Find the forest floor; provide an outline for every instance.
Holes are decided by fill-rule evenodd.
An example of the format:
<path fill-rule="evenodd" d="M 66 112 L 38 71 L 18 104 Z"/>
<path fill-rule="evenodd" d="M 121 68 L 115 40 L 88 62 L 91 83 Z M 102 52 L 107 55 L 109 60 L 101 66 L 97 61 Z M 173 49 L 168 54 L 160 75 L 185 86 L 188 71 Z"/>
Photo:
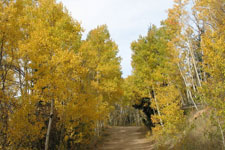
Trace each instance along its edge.
<path fill-rule="evenodd" d="M 150 140 L 146 138 L 146 134 L 147 132 L 145 128 L 143 127 L 130 126 L 126 127 L 118 126 L 120 127 L 111 127 L 107 128 L 102 137 L 102 138 L 95 149 L 96 150 L 152 150 L 153 148 L 153 141 Z"/>

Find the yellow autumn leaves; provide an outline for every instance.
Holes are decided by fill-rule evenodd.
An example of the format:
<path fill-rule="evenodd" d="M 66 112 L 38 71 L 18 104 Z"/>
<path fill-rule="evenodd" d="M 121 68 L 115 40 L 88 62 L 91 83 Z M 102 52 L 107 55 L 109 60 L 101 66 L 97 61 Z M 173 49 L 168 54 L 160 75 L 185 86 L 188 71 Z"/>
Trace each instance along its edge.
<path fill-rule="evenodd" d="M 117 55 L 118 49 L 116 44 L 111 39 L 106 25 L 100 26 L 89 33 L 87 40 L 81 40 L 83 30 L 78 22 L 72 19 L 65 8 L 54 0 L 19 0 L 15 1 L 0 1 L 0 14 L 1 18 L 0 33 L 1 57 L 0 61 L 1 85 L 1 97 L 0 104 L 1 108 L 0 112 L 1 116 L 0 124 L 1 130 L 0 137 L 0 149 L 45 149 L 47 144 L 49 149 L 73 149 L 76 147 L 81 147 L 91 141 L 93 137 L 101 132 L 105 122 L 108 118 L 109 114 L 109 106 L 113 104 L 120 97 L 121 93 L 120 85 L 121 81 L 120 59 Z M 49 129 L 50 134 L 46 133 Z M 46 142 L 48 137 L 49 142 Z"/>
<path fill-rule="evenodd" d="M 212 117 L 211 123 L 216 125 L 218 132 L 215 133 L 220 137 L 221 145 L 225 146 L 224 134 L 225 126 L 224 122 L 225 110 L 224 80 L 225 58 L 224 44 L 225 30 L 225 5 L 224 0 L 196 0 L 191 2 L 187 0 L 174 0 L 173 8 L 169 9 L 167 19 L 161 22 L 161 27 L 150 26 L 147 36 L 141 37 L 130 45 L 133 51 L 132 61 L 133 73 L 131 77 L 133 80 L 132 82 L 136 88 L 134 91 L 138 93 L 140 97 L 147 97 L 151 98 L 152 107 L 157 110 L 152 119 L 156 124 L 154 130 L 156 134 L 171 137 L 178 134 L 183 135 L 183 131 L 186 123 L 185 119 L 186 117 L 183 112 L 186 106 L 191 107 L 198 111 L 199 109 L 210 108 L 209 112 Z"/>

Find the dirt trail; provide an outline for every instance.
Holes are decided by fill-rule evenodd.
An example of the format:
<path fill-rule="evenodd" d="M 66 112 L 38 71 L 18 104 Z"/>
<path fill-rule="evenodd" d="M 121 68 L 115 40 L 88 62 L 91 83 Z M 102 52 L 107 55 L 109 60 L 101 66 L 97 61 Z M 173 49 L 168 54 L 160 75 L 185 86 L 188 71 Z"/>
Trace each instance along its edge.
<path fill-rule="evenodd" d="M 142 127 L 135 127 L 131 126 L 133 127 L 112 127 L 108 128 L 103 136 L 103 139 L 101 143 L 97 146 L 96 150 L 151 150 L 153 149 L 153 145 L 152 141 L 148 140 L 145 136 L 146 134 L 146 130 Z"/>

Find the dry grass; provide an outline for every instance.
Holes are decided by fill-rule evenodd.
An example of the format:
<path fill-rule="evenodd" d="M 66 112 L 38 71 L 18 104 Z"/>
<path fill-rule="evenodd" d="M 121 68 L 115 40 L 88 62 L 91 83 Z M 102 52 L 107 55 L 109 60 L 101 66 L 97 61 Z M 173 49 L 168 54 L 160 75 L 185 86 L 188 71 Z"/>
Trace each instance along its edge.
<path fill-rule="evenodd" d="M 187 124 L 184 131 L 178 135 L 177 134 L 178 137 L 176 141 L 171 139 L 166 142 L 159 145 L 158 145 L 156 149 L 161 150 L 170 150 L 168 149 L 177 150 L 222 150 L 222 146 L 221 139 L 219 132 L 217 131 L 217 127 L 212 124 L 213 119 L 210 119 L 210 113 L 211 115 L 210 109 L 206 108 L 196 112 L 197 111 L 192 111 L 187 115 L 188 119 L 187 120 Z M 161 138 L 165 138 L 167 137 L 163 137 Z"/>

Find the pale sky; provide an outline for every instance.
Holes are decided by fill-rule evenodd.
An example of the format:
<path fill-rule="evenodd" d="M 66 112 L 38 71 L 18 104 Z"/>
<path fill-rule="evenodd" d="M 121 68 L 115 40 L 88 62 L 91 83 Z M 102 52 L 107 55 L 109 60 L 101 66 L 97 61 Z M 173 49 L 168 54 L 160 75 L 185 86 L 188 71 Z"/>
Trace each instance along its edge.
<path fill-rule="evenodd" d="M 116 42 L 119 47 L 119 55 L 122 59 L 121 65 L 122 67 L 123 77 L 126 77 L 131 74 L 132 70 L 131 63 L 131 53 L 130 45 L 132 41 L 137 40 L 140 35 L 146 35 L 148 28 L 150 24 L 160 25 L 160 21 L 167 17 L 167 9 L 172 7 L 173 0 L 57 0 L 62 2 L 69 11 L 74 19 L 80 22 L 82 26 L 85 30 L 84 34 L 84 38 L 86 38 L 87 33 L 91 30 L 95 28 L 99 25 L 106 24 L 108 27 L 112 39 Z"/>

